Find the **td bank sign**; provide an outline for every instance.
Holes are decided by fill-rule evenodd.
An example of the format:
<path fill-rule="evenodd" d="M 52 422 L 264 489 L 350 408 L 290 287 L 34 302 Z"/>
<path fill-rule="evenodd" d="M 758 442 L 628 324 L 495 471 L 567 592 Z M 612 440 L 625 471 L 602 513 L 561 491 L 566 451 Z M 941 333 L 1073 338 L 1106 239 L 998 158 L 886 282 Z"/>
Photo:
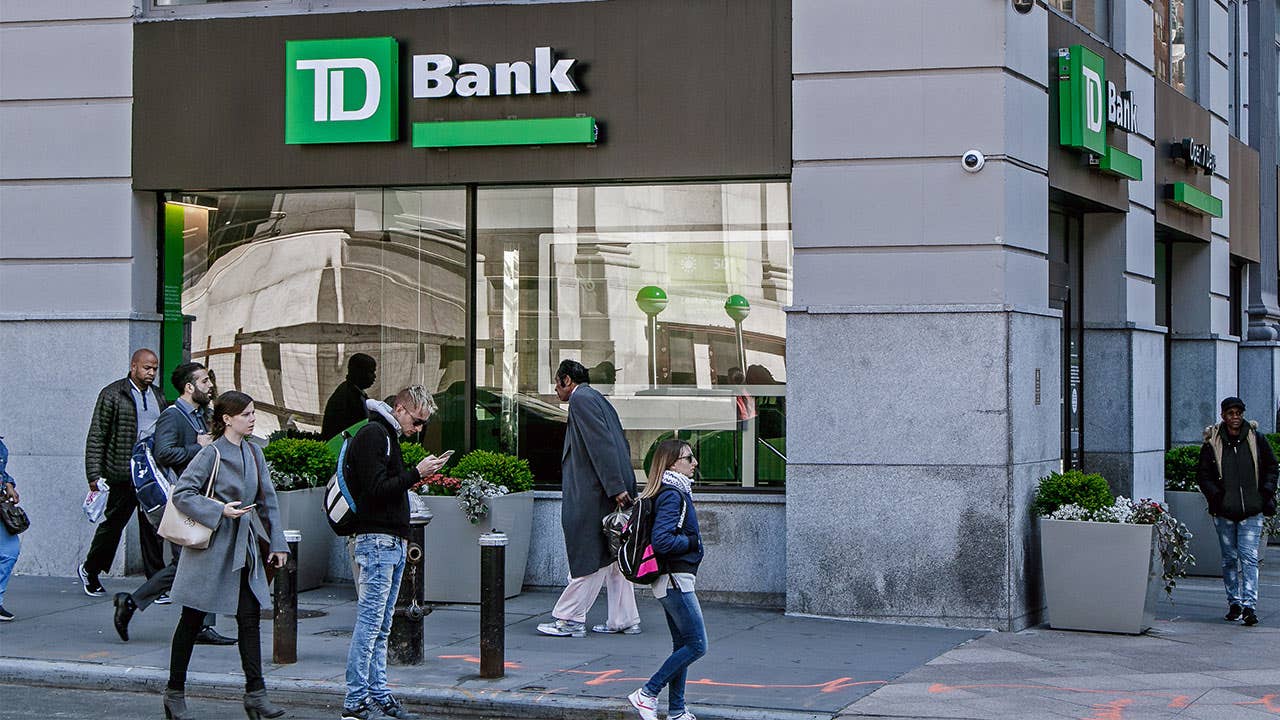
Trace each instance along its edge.
<path fill-rule="evenodd" d="M 392 37 L 293 41 L 286 42 L 285 143 L 290 144 L 389 142 L 398 140 L 400 92 L 399 43 Z M 556 58 L 551 47 L 536 47 L 531 60 L 515 60 L 488 65 L 477 63 L 457 63 L 447 54 L 414 55 L 412 59 L 411 87 L 413 98 L 436 100 L 453 96 L 462 98 L 579 92 L 573 73 L 575 58 Z M 594 117 L 554 117 L 415 123 L 412 129 L 414 147 L 449 147 L 594 143 L 598 135 Z"/>
<path fill-rule="evenodd" d="M 1129 133 L 1137 132 L 1137 108 L 1129 92 L 1119 91 L 1114 84 L 1106 81 L 1104 58 L 1084 46 L 1075 45 L 1058 51 L 1057 65 L 1059 86 L 1059 133 L 1061 145 L 1089 154 L 1091 162 L 1104 172 L 1133 180 L 1142 180 L 1141 160 L 1107 144 L 1108 125 Z"/>

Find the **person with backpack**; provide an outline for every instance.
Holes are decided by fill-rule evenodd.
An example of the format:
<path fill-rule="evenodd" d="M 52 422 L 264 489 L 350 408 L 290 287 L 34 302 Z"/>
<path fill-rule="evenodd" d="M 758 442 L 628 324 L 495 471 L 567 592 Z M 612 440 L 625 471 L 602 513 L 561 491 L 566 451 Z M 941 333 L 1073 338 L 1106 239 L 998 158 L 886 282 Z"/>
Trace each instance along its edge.
<path fill-rule="evenodd" d="M 15 616 L 4 608 L 4 596 L 13 569 L 20 554 L 21 544 L 18 535 L 10 532 L 3 522 L 0 522 L 0 622 L 14 621 Z M 7 466 L 9 451 L 0 436 L 0 503 L 7 502 L 17 505 L 21 499 L 16 487 L 16 482 L 7 472 Z"/>
<path fill-rule="evenodd" d="M 343 530 L 350 532 L 349 542 L 355 562 L 357 612 L 346 667 L 346 694 L 341 715 L 342 720 L 369 720 L 388 717 L 404 720 L 420 717 L 404 708 L 387 687 L 387 646 L 396 600 L 405 565 L 410 529 L 408 491 L 444 465 L 448 456 L 427 456 L 413 468 L 405 467 L 398 438 L 419 434 L 437 408 L 433 398 L 425 388 L 416 384 L 397 393 L 392 404 L 374 400 L 367 401 L 370 419 L 343 447 L 340 472 L 349 491 L 354 517 L 343 523 Z"/>
<path fill-rule="evenodd" d="M 175 402 L 160 413 L 155 425 L 153 455 L 159 470 L 168 473 L 169 482 L 176 481 L 201 449 L 213 442 L 206 420 L 212 386 L 207 369 L 201 363 L 187 362 L 177 366 L 171 374 L 170 383 L 181 395 Z M 169 595 L 177 570 L 180 547 L 166 542 L 169 546 L 171 562 L 131 593 L 119 592 L 114 595 L 113 625 L 122 641 L 129 642 L 128 627 L 135 612 L 144 610 L 152 604 L 170 604 Z M 216 615 L 208 614 L 196 638 L 195 643 L 225 646 L 234 645 L 236 640 L 218 633 L 215 628 Z M 158 524 L 159 518 L 151 518 Z"/>
<path fill-rule="evenodd" d="M 628 699 L 643 720 L 657 720 L 657 697 L 664 686 L 668 688 L 668 720 L 696 720 L 684 702 L 687 667 L 706 654 L 708 643 L 702 612 L 695 593 L 696 575 L 704 553 L 691 491 L 692 479 L 698 465 L 691 446 L 682 440 L 670 439 L 661 442 L 654 452 L 648 480 L 635 512 L 641 516 L 652 507 L 652 525 L 649 540 L 660 573 L 649 586 L 663 607 L 672 639 L 673 652 L 646 684 L 629 695 Z"/>

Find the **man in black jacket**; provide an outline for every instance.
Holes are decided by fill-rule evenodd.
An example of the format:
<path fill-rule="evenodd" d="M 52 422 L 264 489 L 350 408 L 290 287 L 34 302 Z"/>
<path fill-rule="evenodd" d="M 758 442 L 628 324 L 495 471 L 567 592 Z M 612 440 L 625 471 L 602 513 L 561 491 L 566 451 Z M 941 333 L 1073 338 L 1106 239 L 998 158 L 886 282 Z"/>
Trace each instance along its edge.
<path fill-rule="evenodd" d="M 321 434 L 327 440 L 334 437 L 354 424 L 369 417 L 366 407 L 367 395 L 365 391 L 373 385 L 376 379 L 376 360 L 367 354 L 357 353 L 350 357 L 346 379 L 338 385 L 327 401 L 324 409 Z"/>
<path fill-rule="evenodd" d="M 403 719 L 419 717 L 403 708 L 386 686 L 386 651 L 394 606 L 406 561 L 407 542 L 410 534 L 408 491 L 444 465 L 448 456 L 427 456 L 414 468 L 405 467 L 398 438 L 419 433 L 437 408 L 432 397 L 423 386 L 413 385 L 397 394 L 392 405 L 379 401 L 368 401 L 370 422 L 359 430 L 348 444 L 345 476 L 354 502 L 355 518 L 353 536 L 348 540 L 354 556 L 358 602 L 356 619 L 346 667 L 347 692 L 341 717 L 345 720 L 367 720 L 386 716 Z"/>
<path fill-rule="evenodd" d="M 143 566 L 148 579 L 164 566 L 161 541 L 139 506 L 133 485 L 130 463 L 133 448 L 137 441 L 152 434 L 156 420 L 168 402 L 153 384 L 158 368 L 158 357 L 150 349 L 139 349 L 132 355 L 129 376 L 103 388 L 98 395 L 86 440 L 85 459 L 86 476 L 90 491 L 97 491 L 99 479 L 110 490 L 103 520 L 97 527 L 85 560 L 77 569 L 84 592 L 91 597 L 104 596 L 105 591 L 98 579 L 99 574 L 110 569 L 123 531 L 131 515 L 137 510 Z"/>
<path fill-rule="evenodd" d="M 153 456 L 162 469 L 172 471 L 170 482 L 176 481 L 196 454 L 213 440 L 206 423 L 212 385 L 208 372 L 201 363 L 189 362 L 178 365 L 171 374 L 171 383 L 181 396 L 160 414 L 156 422 Z M 145 610 L 150 604 L 169 604 L 168 592 L 172 587 L 180 551 L 178 546 L 169 544 L 172 561 L 132 593 L 115 593 L 113 624 L 122 641 L 129 641 L 128 626 L 135 611 Z M 214 628 L 216 615 L 207 613 L 204 625 L 195 640 L 198 644 L 233 645 L 237 640 L 219 634 Z"/>
<path fill-rule="evenodd" d="M 1267 440 L 1257 433 L 1255 423 L 1244 423 L 1245 404 L 1237 397 L 1228 397 L 1221 402 L 1222 424 L 1206 427 L 1197 470 L 1197 482 L 1207 501 L 1209 512 L 1214 518 L 1222 555 L 1223 578 L 1230 608 L 1224 619 L 1231 621 L 1242 620 L 1245 626 L 1257 625 L 1256 605 L 1258 594 L 1258 552 L 1264 517 L 1276 514 L 1277 461 Z"/>

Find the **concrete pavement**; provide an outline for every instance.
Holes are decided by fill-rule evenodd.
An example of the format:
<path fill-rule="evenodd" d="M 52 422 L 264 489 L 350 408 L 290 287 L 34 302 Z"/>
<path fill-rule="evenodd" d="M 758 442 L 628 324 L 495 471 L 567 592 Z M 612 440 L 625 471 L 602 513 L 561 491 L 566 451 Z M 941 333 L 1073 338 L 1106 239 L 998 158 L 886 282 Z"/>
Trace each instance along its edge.
<path fill-rule="evenodd" d="M 1158 625 L 1148 635 L 1132 637 L 1033 629 L 1014 634 L 785 617 L 779 612 L 706 602 L 710 654 L 691 669 L 688 702 L 701 719 L 830 720 L 837 717 L 1126 720 L 1138 718 L 1262 718 L 1280 714 L 1280 572 L 1266 569 L 1263 581 L 1262 625 L 1252 629 L 1223 623 L 1220 580 L 1191 579 L 1178 588 L 1175 607 L 1162 602 Z M 440 606 L 425 621 L 426 663 L 390 669 L 397 695 L 426 712 L 524 718 L 632 718 L 624 697 L 661 664 L 671 646 L 659 604 L 639 592 L 644 633 L 638 636 L 594 635 L 584 639 L 543 637 L 533 630 L 556 600 L 554 592 L 528 592 L 507 602 L 507 677 L 492 681 L 478 679 L 478 609 L 468 606 Z M 134 616 L 129 643 L 120 642 L 111 626 L 110 593 L 136 588 L 136 578 L 105 578 L 107 598 L 86 598 L 73 578 L 16 577 L 4 602 L 19 620 L 0 625 L 0 660 L 7 682 L 39 685 L 159 691 L 164 683 L 176 608 L 156 606 Z M 278 700 L 315 707 L 340 703 L 345 658 L 354 614 L 354 592 L 349 586 L 329 586 L 302 594 L 299 608 L 316 615 L 299 621 L 299 663 L 266 666 L 268 687 Z M 242 681 L 234 648 L 196 647 L 189 692 L 219 698 L 234 717 Z M 271 622 L 262 625 L 264 657 L 271 659 Z M 234 635 L 232 618 L 222 618 L 219 629 Z M 603 599 L 588 621 L 603 621 Z"/>

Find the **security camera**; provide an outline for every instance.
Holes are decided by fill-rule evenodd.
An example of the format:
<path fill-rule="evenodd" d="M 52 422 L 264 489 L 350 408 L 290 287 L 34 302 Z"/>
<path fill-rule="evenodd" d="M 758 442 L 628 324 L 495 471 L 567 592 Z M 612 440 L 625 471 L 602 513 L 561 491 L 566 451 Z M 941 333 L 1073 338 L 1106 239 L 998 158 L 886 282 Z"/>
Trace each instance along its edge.
<path fill-rule="evenodd" d="M 977 149 L 969 149 L 961 157 L 962 168 L 967 172 L 972 173 L 976 173 L 983 169 L 985 165 L 985 155 Z"/>
<path fill-rule="evenodd" d="M 1033 9 L 1035 4 L 1033 0 L 1012 0 L 1013 9 L 1021 14 L 1029 14 Z"/>

